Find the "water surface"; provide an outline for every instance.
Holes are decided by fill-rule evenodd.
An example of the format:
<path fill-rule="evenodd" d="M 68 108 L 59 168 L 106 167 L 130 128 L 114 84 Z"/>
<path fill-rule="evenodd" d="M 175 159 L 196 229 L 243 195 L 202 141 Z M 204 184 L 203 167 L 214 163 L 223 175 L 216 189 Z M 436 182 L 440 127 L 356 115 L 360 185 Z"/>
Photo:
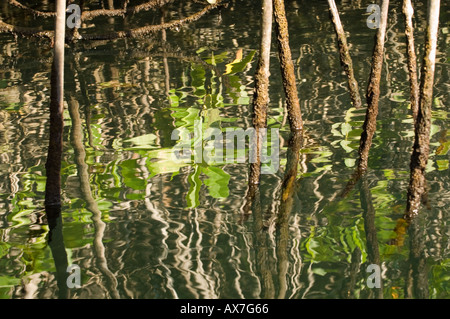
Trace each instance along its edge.
<path fill-rule="evenodd" d="M 205 128 L 250 128 L 251 124 L 251 101 L 259 44 L 259 1 L 234 1 L 219 13 L 217 9 L 194 23 L 145 38 L 70 43 L 66 48 L 64 149 L 62 171 L 62 226 L 57 249 L 48 244 L 49 229 L 44 207 L 52 51 L 47 41 L 0 34 L 0 298 L 58 298 L 58 271 L 64 263 L 80 266 L 82 287 L 67 290 L 70 298 L 389 298 L 422 297 L 416 291 L 427 291 L 428 298 L 449 298 L 449 249 L 448 206 L 450 201 L 448 109 L 449 97 L 449 5 L 442 2 L 434 91 L 431 150 L 427 174 L 428 202 L 408 229 L 395 228 L 405 209 L 414 123 L 409 106 L 405 37 L 400 3 L 391 4 L 381 87 L 380 110 L 367 174 L 344 199 L 340 195 L 353 172 L 365 110 L 352 108 L 338 53 L 326 2 L 286 1 L 292 50 L 306 135 L 301 153 L 292 209 L 285 224 L 278 221 L 281 183 L 284 173 L 289 132 L 275 42 L 272 50 L 269 128 L 279 128 L 281 137 L 280 170 L 275 174 L 261 176 L 259 211 L 246 209 L 248 163 L 175 163 L 169 155 L 176 142 L 170 138 L 174 129 L 184 127 L 192 130 L 195 120 L 202 119 Z M 365 10 L 370 1 L 338 2 L 344 27 L 348 33 L 355 74 L 363 94 L 368 78 L 375 31 L 367 28 Z M 161 11 L 151 11 L 126 18 L 94 19 L 88 32 L 104 32 L 161 21 Z M 51 21 L 39 17 L 36 22 L 15 8 L 2 4 L 2 20 L 19 25 L 52 27 Z M 164 16 L 165 21 L 187 16 L 202 8 L 201 4 L 173 1 Z M 426 4 L 416 3 L 416 41 L 418 56 L 422 58 Z M 382 272 L 382 289 L 368 288 L 366 268 L 378 256 Z"/>

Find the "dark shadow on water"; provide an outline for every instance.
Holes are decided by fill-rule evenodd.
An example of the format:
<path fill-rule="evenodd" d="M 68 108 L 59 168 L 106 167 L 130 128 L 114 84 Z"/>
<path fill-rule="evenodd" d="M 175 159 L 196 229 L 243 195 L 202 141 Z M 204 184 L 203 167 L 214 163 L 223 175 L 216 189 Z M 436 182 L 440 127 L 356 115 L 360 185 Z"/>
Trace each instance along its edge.
<path fill-rule="evenodd" d="M 288 145 L 287 162 L 281 190 L 281 200 L 277 218 L 277 248 L 276 252 L 278 263 L 278 271 L 280 288 L 278 298 L 285 298 L 287 289 L 287 276 L 289 261 L 289 222 L 294 203 L 294 195 L 297 190 L 297 185 L 299 180 L 297 176 L 298 172 L 300 153 L 304 142 L 303 131 L 296 131 L 291 134 Z"/>
<path fill-rule="evenodd" d="M 303 145 L 303 131 L 296 131 L 291 134 L 289 141 L 287 155 L 287 162 L 284 177 L 282 183 L 280 197 L 280 203 L 276 217 L 276 270 L 271 267 L 270 260 L 270 251 L 269 242 L 267 238 L 267 222 L 264 215 L 261 203 L 261 197 L 259 184 L 253 184 L 250 180 L 245 200 L 244 209 L 245 215 L 251 212 L 253 219 L 253 228 L 255 239 L 255 252 L 257 268 L 260 277 L 262 290 L 261 298 L 270 299 L 276 298 L 281 299 L 285 298 L 288 287 L 289 249 L 289 241 L 290 237 L 289 228 L 289 222 L 293 206 L 295 194 L 297 190 L 298 178 L 297 179 L 300 154 L 300 151 Z M 256 162 L 250 170 L 259 170 L 261 162 Z M 277 279 L 273 278 L 277 275 Z"/>
<path fill-rule="evenodd" d="M 371 264 L 377 265 L 381 268 L 381 262 L 378 242 L 377 233 L 375 222 L 376 215 L 371 193 L 368 181 L 367 176 L 362 176 L 361 180 L 360 197 L 361 206 L 363 210 L 364 227 L 366 238 L 366 247 L 368 256 L 367 259 L 367 266 Z M 368 298 L 373 299 L 383 299 L 383 286 L 382 275 L 380 281 L 380 288 L 375 287 L 370 290 Z M 368 267 L 363 267 L 364 271 Z"/>
<path fill-rule="evenodd" d="M 409 268 L 406 277 L 405 297 L 410 299 L 414 298 L 421 299 L 429 299 L 428 275 L 428 271 L 427 267 L 425 243 L 424 239 L 426 234 L 425 229 L 426 231 L 422 218 L 419 217 L 412 220 L 408 229 L 409 242 L 410 246 L 409 261 Z"/>
<path fill-rule="evenodd" d="M 47 242 L 51 250 L 56 270 L 56 277 L 58 289 L 58 299 L 65 299 L 69 298 L 69 290 L 67 284 L 68 272 L 67 274 L 68 262 L 63 236 L 63 225 L 61 213 L 61 205 L 47 205 L 45 208 L 49 229 Z"/>

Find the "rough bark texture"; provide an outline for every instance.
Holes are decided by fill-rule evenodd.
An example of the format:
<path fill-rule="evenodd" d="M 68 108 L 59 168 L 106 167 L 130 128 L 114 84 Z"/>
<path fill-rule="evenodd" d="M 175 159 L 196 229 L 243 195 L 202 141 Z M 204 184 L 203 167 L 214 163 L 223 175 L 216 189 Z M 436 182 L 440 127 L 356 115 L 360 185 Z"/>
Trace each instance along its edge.
<path fill-rule="evenodd" d="M 278 46 L 280 64 L 283 81 L 284 93 L 285 91 L 288 115 L 291 131 L 303 130 L 303 123 L 297 89 L 293 62 L 289 45 L 289 41 L 288 24 L 285 11 L 284 0 L 274 0 L 273 3 Z"/>
<path fill-rule="evenodd" d="M 362 104 L 361 99 L 359 92 L 359 87 L 354 75 L 352 59 L 351 58 L 344 30 L 342 26 L 337 8 L 334 0 L 328 0 L 329 5 L 330 9 L 330 13 L 337 37 L 341 64 L 346 74 L 350 96 L 352 103 L 355 108 L 360 108 Z"/>
<path fill-rule="evenodd" d="M 428 10 L 427 26 L 425 44 L 425 52 L 422 65 L 419 108 L 415 125 L 415 138 L 410 165 L 410 180 L 407 197 L 406 218 L 411 218 L 418 214 L 422 198 L 425 188 L 425 171 L 428 160 L 431 123 L 431 113 L 433 90 L 436 51 L 438 30 L 440 0 L 430 0 Z"/>
<path fill-rule="evenodd" d="M 383 59 L 384 44 L 387 24 L 389 0 L 383 0 L 382 4 L 380 24 L 375 39 L 375 45 L 372 58 L 370 77 L 366 95 L 367 107 L 365 121 L 363 125 L 363 131 L 361 135 L 359 151 L 359 158 L 358 169 L 364 171 L 367 169 L 369 153 L 376 127 L 376 122 L 378 111 L 378 107 L 380 92 L 380 83 Z"/>
<path fill-rule="evenodd" d="M 261 39 L 260 50 L 260 55 L 256 72 L 255 73 L 255 84 L 254 95 L 252 104 L 253 110 L 253 125 L 256 130 L 256 160 L 250 164 L 249 179 L 249 184 L 259 184 L 261 171 L 261 159 L 262 137 L 259 130 L 267 126 L 267 112 L 269 100 L 269 75 L 271 38 L 272 28 L 273 11 L 272 0 L 263 0 L 262 5 Z"/>
<path fill-rule="evenodd" d="M 356 169 L 340 196 L 343 197 L 347 196 L 366 171 L 368 166 L 369 153 L 372 142 L 373 136 L 376 130 L 376 121 L 378 113 L 378 107 L 380 92 L 380 83 L 383 59 L 384 44 L 387 24 L 389 0 L 384 0 L 382 4 L 380 25 L 375 37 L 375 44 L 372 57 L 371 70 L 366 95 L 367 107 L 363 129 L 360 140 L 359 152 L 359 161 Z"/>
<path fill-rule="evenodd" d="M 410 96 L 411 108 L 414 120 L 415 122 L 417 118 L 419 99 L 419 90 L 417 72 L 417 67 L 414 40 L 413 33 L 412 15 L 413 17 L 414 11 L 410 0 L 403 0 L 403 11 L 405 18 L 405 31 L 407 46 L 408 69 L 410 81 Z"/>
<path fill-rule="evenodd" d="M 254 127 L 262 128 L 266 127 L 267 111 L 269 100 L 269 75 L 271 41 L 272 27 L 273 11 L 272 0 L 263 0 L 261 34 L 260 55 L 255 76 L 255 86 L 253 102 L 253 123 Z"/>

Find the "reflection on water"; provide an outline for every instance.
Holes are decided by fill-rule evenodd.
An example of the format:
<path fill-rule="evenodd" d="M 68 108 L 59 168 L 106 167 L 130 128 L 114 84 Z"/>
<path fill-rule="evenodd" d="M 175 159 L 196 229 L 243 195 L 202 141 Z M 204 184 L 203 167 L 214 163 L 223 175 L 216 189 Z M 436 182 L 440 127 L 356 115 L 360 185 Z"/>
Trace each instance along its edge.
<path fill-rule="evenodd" d="M 0 35 L 0 298 L 11 298 L 79 298 L 365 298 L 448 297 L 449 248 L 447 207 L 450 199 L 448 172 L 448 60 L 445 49 L 449 40 L 445 22 L 440 33 L 435 80 L 430 161 L 427 170 L 429 207 L 408 227 L 396 227 L 404 212 L 413 137 L 402 18 L 400 5 L 393 5 L 388 27 L 378 122 L 369 160 L 369 171 L 344 198 L 340 197 L 354 169 L 365 110 L 352 108 L 345 75 L 339 63 L 336 40 L 325 2 L 303 10 L 304 1 L 290 1 L 286 6 L 305 132 L 295 169 L 290 170 L 289 129 L 276 54 L 272 53 L 269 128 L 280 128 L 281 138 L 280 170 L 274 175 L 262 175 L 260 188 L 249 199 L 247 185 L 248 164 L 175 163 L 169 154 L 177 142 L 171 139 L 172 130 L 182 127 L 193 129 L 195 120 L 203 118 L 202 130 L 252 127 L 250 104 L 260 28 L 258 5 L 237 0 L 221 11 L 221 21 L 215 12 L 190 25 L 145 39 L 81 42 L 66 47 L 66 66 L 61 220 L 46 219 L 44 207 L 49 120 L 48 112 L 52 53 L 47 42 Z M 341 20 L 348 34 L 355 75 L 362 89 L 366 87 L 374 34 L 365 24 L 366 16 L 361 16 L 369 2 L 364 0 L 360 5 L 340 4 Z M 80 267 L 82 288 L 63 290 L 64 268 L 74 263 Z M 382 289 L 368 289 L 366 268 L 372 263 L 381 264 Z M 164 22 L 194 12 L 196 8 L 175 3 L 165 14 Z M 420 53 L 423 49 L 422 26 L 418 25 L 416 43 Z M 417 18 L 424 22 L 425 6 L 417 3 Z M 442 8 L 442 21 L 448 21 L 448 8 Z M 155 13 L 154 24 L 163 19 Z M 138 24 L 144 15 L 132 19 Z"/>

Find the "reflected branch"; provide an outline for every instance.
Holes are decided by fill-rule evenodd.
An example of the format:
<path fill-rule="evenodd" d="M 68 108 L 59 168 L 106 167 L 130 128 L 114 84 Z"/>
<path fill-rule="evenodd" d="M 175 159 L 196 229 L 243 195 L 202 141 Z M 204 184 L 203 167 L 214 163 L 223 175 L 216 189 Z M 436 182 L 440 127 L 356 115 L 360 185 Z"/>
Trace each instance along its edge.
<path fill-rule="evenodd" d="M 74 34 L 66 35 L 66 41 L 81 40 L 108 40 L 128 38 L 138 38 L 147 36 L 165 29 L 181 27 L 182 25 L 197 21 L 203 16 L 210 11 L 223 5 L 224 0 L 217 0 L 217 3 L 206 6 L 201 10 L 185 18 L 172 21 L 157 25 L 146 26 L 123 31 L 112 32 L 107 34 L 81 34 L 77 32 Z M 27 36 L 52 39 L 54 32 L 52 31 L 43 31 L 32 28 L 28 28 L 20 27 L 8 24 L 0 20 L 0 33 L 10 33 L 16 35 Z"/>
<path fill-rule="evenodd" d="M 363 170 L 358 166 L 353 173 L 350 178 L 342 192 L 338 195 L 343 198 L 347 196 L 353 189 L 365 172 L 364 170 Z"/>
<path fill-rule="evenodd" d="M 153 33 L 158 32 L 164 29 L 176 28 L 188 23 L 194 22 L 198 20 L 207 13 L 212 10 L 219 7 L 224 5 L 223 0 L 219 0 L 214 4 L 208 5 L 201 10 L 185 18 L 163 23 L 158 25 L 153 25 L 136 28 L 130 30 L 124 31 L 113 32 L 108 34 L 104 34 L 80 35 L 81 39 L 90 40 L 115 39 L 128 38 L 137 38 L 146 36 Z"/>
<path fill-rule="evenodd" d="M 428 275 L 425 246 L 424 244 L 425 228 L 419 223 L 420 219 L 416 219 L 412 220 L 410 226 L 408 235 L 410 236 L 410 244 L 409 267 L 406 278 L 405 289 L 405 297 L 409 299 L 413 298 L 424 299 L 429 299 Z"/>
<path fill-rule="evenodd" d="M 47 241 L 50 248 L 55 265 L 56 271 L 56 278 L 58 289 L 58 299 L 65 299 L 69 298 L 69 290 L 67 285 L 68 271 L 67 273 L 68 263 L 68 258 L 63 236 L 63 223 L 61 213 L 61 205 L 47 205 L 45 208 L 49 229 Z"/>
<path fill-rule="evenodd" d="M 110 9 L 88 10 L 82 12 L 82 20 L 89 20 L 97 17 L 104 16 L 112 17 L 115 16 L 123 16 L 128 13 L 134 14 L 143 11 L 147 11 L 153 9 L 158 8 L 174 0 L 152 0 L 145 3 L 136 6 L 128 7 L 126 2 L 122 9 Z M 41 17 L 52 17 L 56 16 L 56 12 L 46 11 L 42 11 L 31 8 L 27 6 L 16 0 L 8 0 L 7 2 L 16 7 L 26 11 L 36 16 Z"/>
<path fill-rule="evenodd" d="M 345 280 L 341 294 L 341 298 L 350 299 L 354 298 L 354 292 L 358 278 L 357 274 L 360 272 L 361 260 L 362 256 L 361 251 L 359 247 L 355 247 L 352 253 L 350 266 L 349 275 Z"/>
<path fill-rule="evenodd" d="M 289 242 L 289 218 L 291 214 L 293 206 L 295 189 L 297 179 L 299 162 L 300 155 L 300 151 L 303 146 L 303 131 L 297 131 L 292 133 L 288 144 L 287 161 L 285 173 L 282 184 L 280 205 L 277 217 L 277 246 L 278 272 L 280 288 L 278 298 L 285 298 L 287 287 L 287 273 L 289 262 L 288 250 Z"/>
<path fill-rule="evenodd" d="M 128 7 L 126 4 L 122 9 L 103 9 L 87 11 L 83 11 L 82 16 L 82 20 L 89 20 L 97 17 L 104 16 L 112 17 L 117 16 L 124 16 L 127 14 L 135 14 L 144 11 L 148 11 L 152 9 L 156 9 L 161 7 L 173 1 L 174 0 L 152 0 L 145 3 L 135 6 Z"/>
<path fill-rule="evenodd" d="M 34 28 L 23 27 L 11 25 L 4 22 L 0 19 L 0 33 L 9 33 L 14 35 L 25 36 L 29 36 L 39 38 L 46 38 L 52 40 L 53 40 L 54 36 L 54 31 L 44 31 L 38 30 Z"/>
<path fill-rule="evenodd" d="M 163 60 L 165 79 L 165 93 L 168 98 L 171 96 L 169 96 L 170 90 L 170 71 L 167 58 L 166 51 L 167 34 L 165 29 L 164 29 L 160 32 L 162 32 L 162 43 L 161 47 L 163 48 Z M 161 21 L 162 25 L 164 22 L 164 18 L 166 11 L 162 9 L 162 14 Z"/>
<path fill-rule="evenodd" d="M 82 197 L 86 203 L 86 207 L 92 214 L 92 219 L 95 231 L 93 245 L 99 269 L 105 276 L 107 278 L 112 297 L 116 299 L 120 298 L 117 288 L 118 283 L 113 273 L 109 270 L 105 253 L 105 248 L 103 244 L 103 240 L 106 224 L 101 220 L 102 214 L 97 203 L 93 197 L 90 185 L 88 166 L 85 161 L 86 154 L 82 139 L 83 135 L 82 130 L 82 126 L 78 106 L 78 101 L 72 96 L 67 96 L 70 116 L 72 122 L 71 137 L 71 143 L 74 149 L 75 162 L 76 162 Z"/>
<path fill-rule="evenodd" d="M 375 224 L 375 209 L 373 205 L 372 196 L 368 183 L 366 176 L 363 176 L 361 180 L 360 200 L 363 211 L 364 226 L 366 238 L 366 246 L 368 257 L 368 262 L 371 264 L 375 264 L 381 267 L 381 263 L 377 236 L 377 232 Z M 375 291 L 376 295 L 375 298 L 379 299 L 383 299 L 383 283 L 382 278 L 380 278 L 381 284 L 381 288 L 373 288 L 370 292 Z"/>
<path fill-rule="evenodd" d="M 252 210 L 254 234 L 255 238 L 254 242 L 255 250 L 255 256 L 257 267 L 262 279 L 262 298 L 267 299 L 273 299 L 275 295 L 275 289 L 272 272 L 269 261 L 269 250 L 267 236 L 267 232 L 264 223 L 263 213 L 261 207 L 260 191 L 258 186 L 255 186 L 251 203 Z"/>
<path fill-rule="evenodd" d="M 7 0 L 9 4 L 10 4 L 27 12 L 31 13 L 35 16 L 44 17 L 54 17 L 56 16 L 56 12 L 49 12 L 36 10 L 25 5 L 16 0 Z"/>

